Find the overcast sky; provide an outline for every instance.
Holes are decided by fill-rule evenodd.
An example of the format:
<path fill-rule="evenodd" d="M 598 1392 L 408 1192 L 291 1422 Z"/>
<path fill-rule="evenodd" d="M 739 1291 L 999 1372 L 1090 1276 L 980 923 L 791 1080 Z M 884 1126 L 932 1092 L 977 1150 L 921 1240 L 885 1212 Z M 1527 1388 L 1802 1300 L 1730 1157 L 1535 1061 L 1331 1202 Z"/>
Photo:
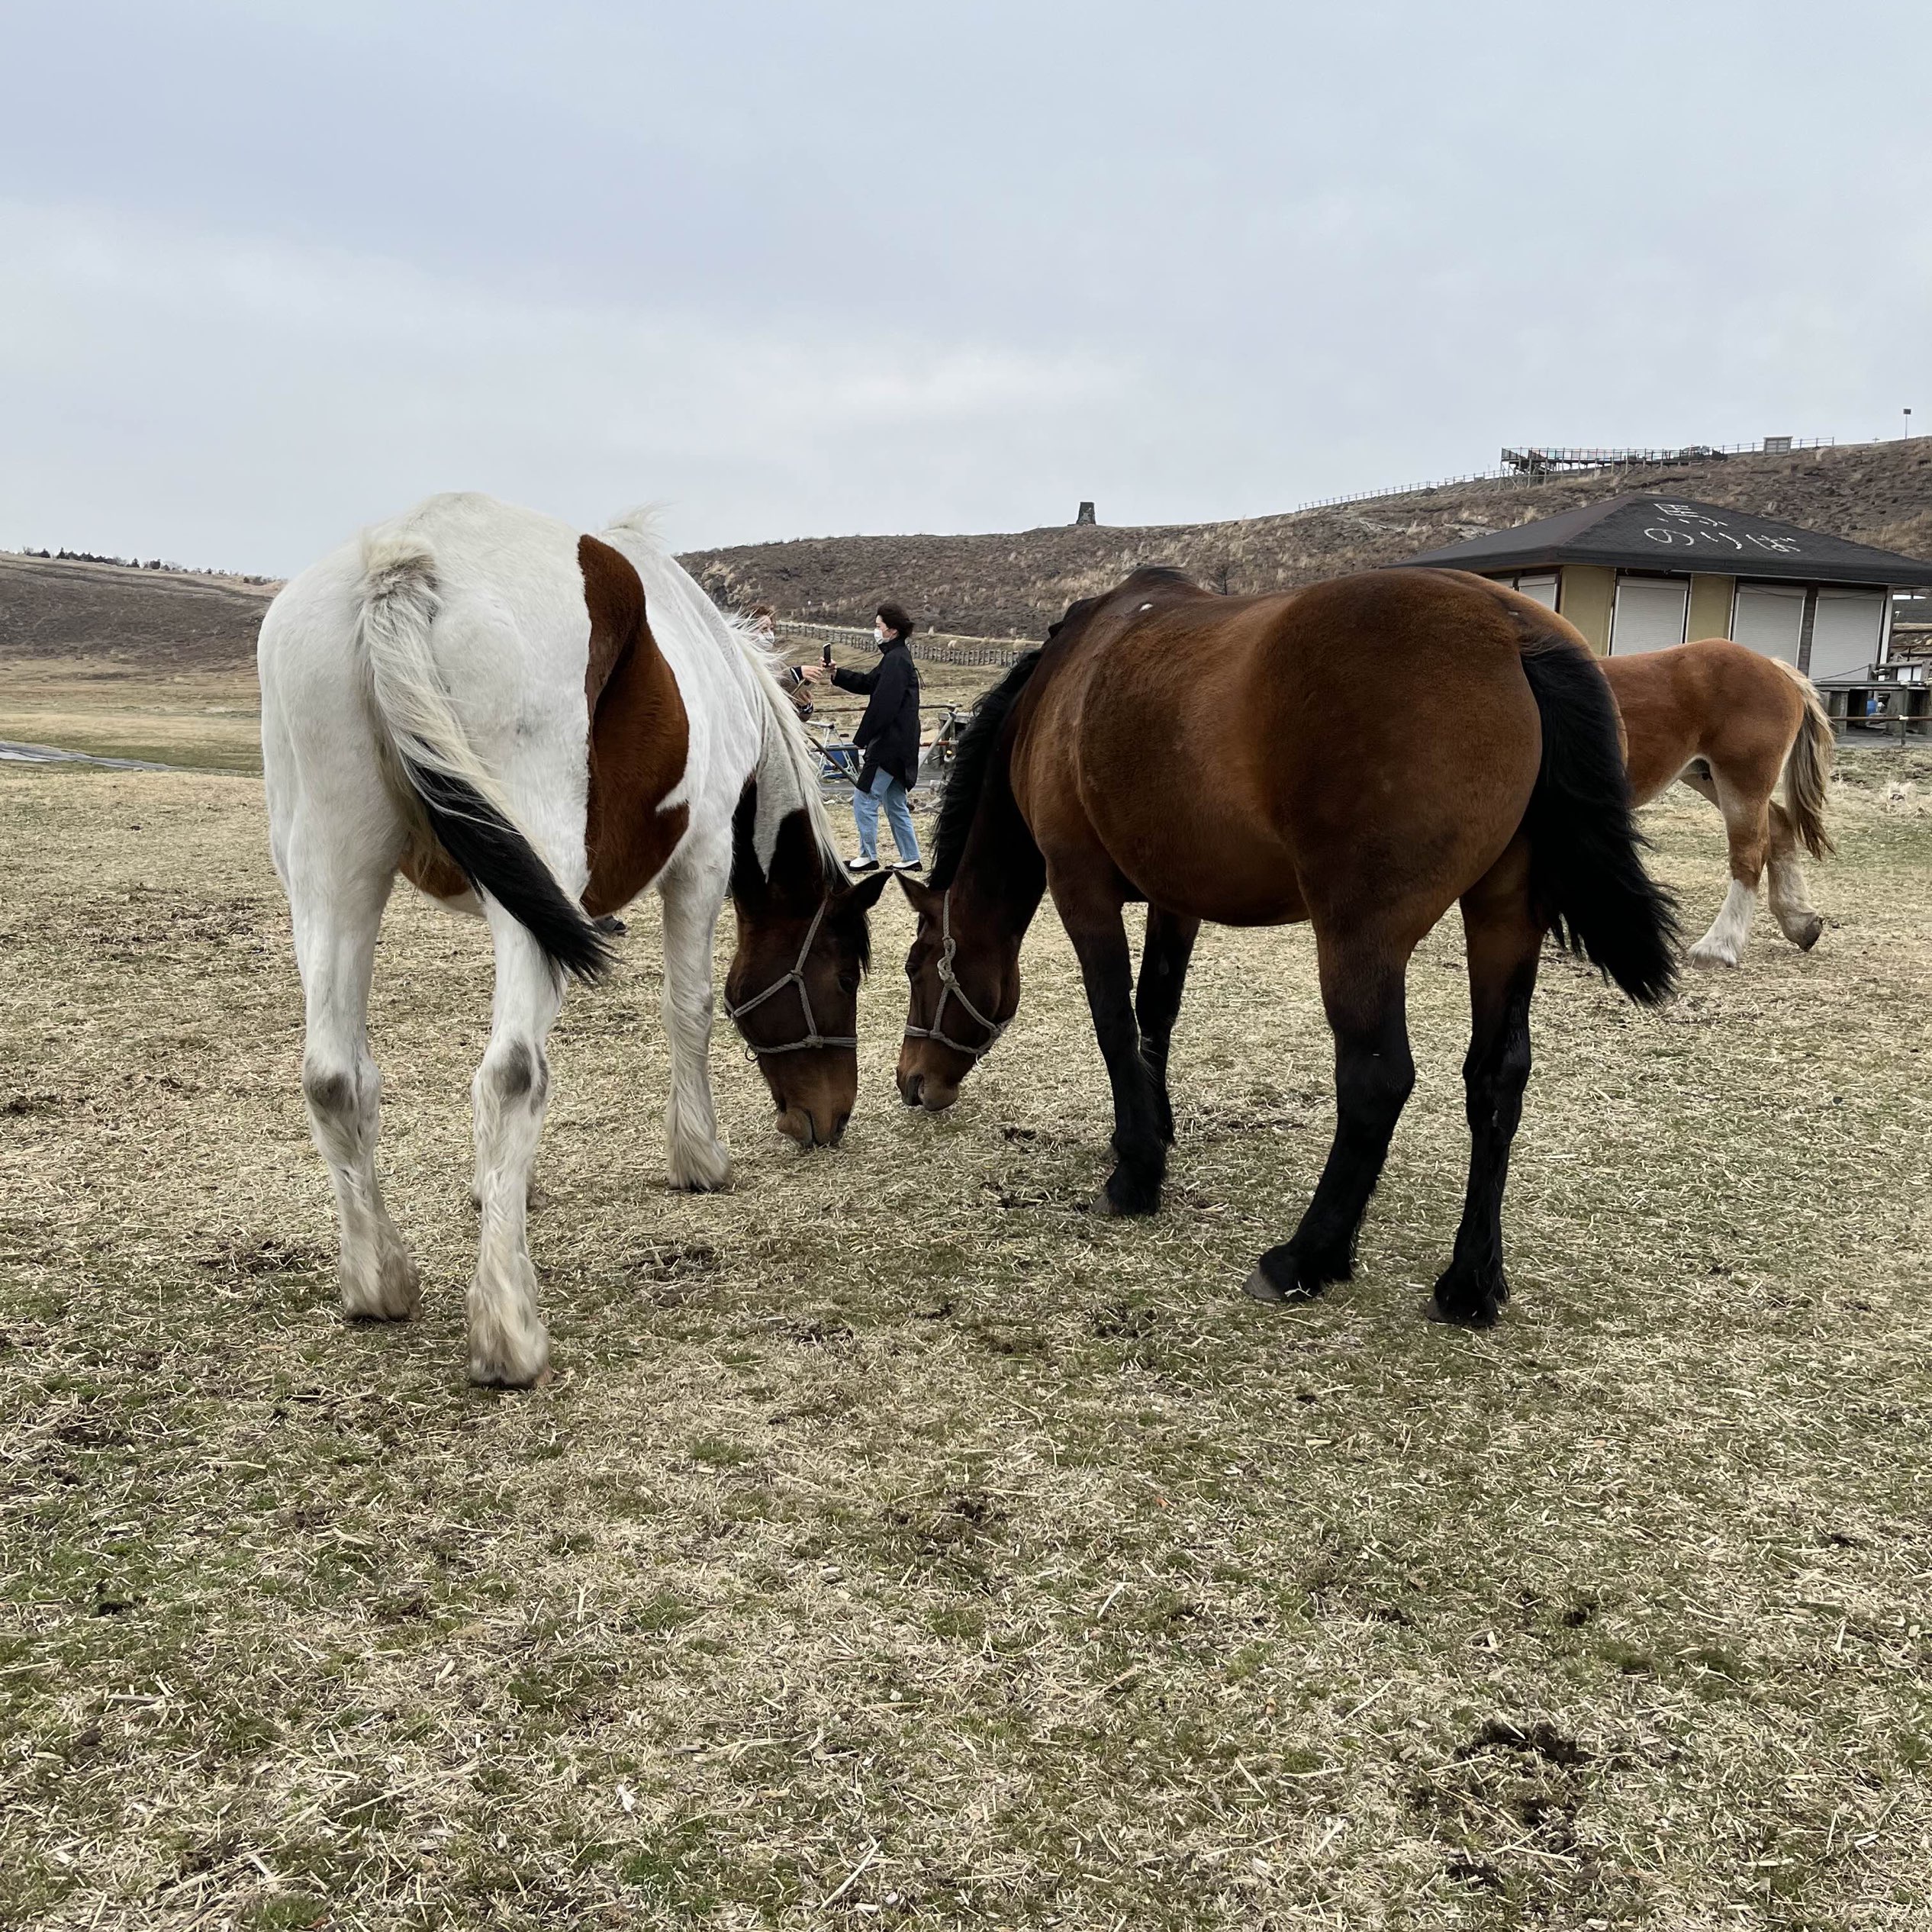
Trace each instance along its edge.
<path fill-rule="evenodd" d="M 0 94 L 0 546 L 63 545 L 281 572 L 434 489 L 481 488 L 591 526 L 636 501 L 665 501 L 680 546 L 855 531 L 1000 530 L 1068 520 L 1084 496 L 1112 523 L 1265 514 L 1320 495 L 1481 469 L 1505 442 L 1640 443 L 1898 434 L 1905 404 L 1932 431 L 1932 11 L 1921 4 L 1430 5 L 987 4 L 302 0 L 13 6 Z"/>

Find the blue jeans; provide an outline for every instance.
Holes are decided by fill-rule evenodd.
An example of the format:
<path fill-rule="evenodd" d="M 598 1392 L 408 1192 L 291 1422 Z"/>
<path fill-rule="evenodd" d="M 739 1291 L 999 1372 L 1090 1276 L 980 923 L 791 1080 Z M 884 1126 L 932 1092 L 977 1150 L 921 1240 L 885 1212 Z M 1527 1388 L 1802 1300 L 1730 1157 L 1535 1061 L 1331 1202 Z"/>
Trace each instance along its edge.
<path fill-rule="evenodd" d="M 883 769 L 875 773 L 870 789 L 855 790 L 854 813 L 862 858 L 877 861 L 879 810 L 883 804 L 900 861 L 917 867 L 921 861 L 906 786 Z"/>

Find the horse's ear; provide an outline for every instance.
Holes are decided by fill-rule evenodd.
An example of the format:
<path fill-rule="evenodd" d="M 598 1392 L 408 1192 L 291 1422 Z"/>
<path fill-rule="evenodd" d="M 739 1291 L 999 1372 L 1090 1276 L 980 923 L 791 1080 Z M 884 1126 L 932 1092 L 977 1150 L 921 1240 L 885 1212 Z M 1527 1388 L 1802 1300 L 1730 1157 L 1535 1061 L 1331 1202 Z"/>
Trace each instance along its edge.
<path fill-rule="evenodd" d="M 916 913 L 923 918 L 935 912 L 942 895 L 929 886 L 921 884 L 902 871 L 895 875 Z"/>
<path fill-rule="evenodd" d="M 869 911 L 880 898 L 888 881 L 894 874 L 883 869 L 848 887 L 842 896 L 843 909 L 863 913 Z"/>

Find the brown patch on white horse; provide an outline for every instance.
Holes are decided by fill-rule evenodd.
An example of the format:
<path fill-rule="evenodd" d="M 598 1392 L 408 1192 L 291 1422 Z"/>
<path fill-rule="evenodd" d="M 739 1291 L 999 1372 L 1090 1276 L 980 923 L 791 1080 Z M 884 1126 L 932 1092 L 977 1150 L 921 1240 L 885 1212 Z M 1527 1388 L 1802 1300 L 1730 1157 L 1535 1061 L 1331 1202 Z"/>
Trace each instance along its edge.
<path fill-rule="evenodd" d="M 689 721 L 677 682 L 650 632 L 642 584 L 630 560 L 607 544 L 584 535 L 578 547 L 591 628 L 585 696 L 591 715 L 586 839 L 589 875 L 583 904 L 594 918 L 617 910 L 645 890 L 675 852 L 689 826 L 689 808 L 680 802 L 665 806 L 684 778 L 689 749 Z"/>

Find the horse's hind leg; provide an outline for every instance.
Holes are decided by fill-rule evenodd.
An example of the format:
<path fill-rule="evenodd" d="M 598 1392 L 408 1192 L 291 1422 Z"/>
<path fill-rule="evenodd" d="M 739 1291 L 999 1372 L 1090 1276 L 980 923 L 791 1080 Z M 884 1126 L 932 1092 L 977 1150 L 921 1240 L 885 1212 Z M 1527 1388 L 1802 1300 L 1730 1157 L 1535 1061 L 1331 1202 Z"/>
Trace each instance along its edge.
<path fill-rule="evenodd" d="M 1708 933 L 1689 950 L 1688 958 L 1699 966 L 1734 968 L 1739 964 L 1756 908 L 1758 887 L 1770 840 L 1769 793 L 1776 774 L 1760 784 L 1755 775 L 1727 768 L 1715 771 L 1712 780 L 1687 780 L 1693 787 L 1718 804 L 1725 822 L 1731 879 L 1723 905 Z"/>
<path fill-rule="evenodd" d="M 418 1274 L 385 1209 L 375 1166 L 382 1079 L 367 1047 L 366 1014 L 377 934 L 394 878 L 388 858 L 365 863 L 329 849 L 314 826 L 297 823 L 287 842 L 286 877 L 306 1007 L 306 1035 L 301 1079 L 314 1140 L 327 1167 L 337 1209 L 341 1304 L 346 1317 L 400 1321 L 413 1315 L 418 1299 Z"/>
<path fill-rule="evenodd" d="M 1245 1286 L 1248 1294 L 1267 1302 L 1306 1299 L 1352 1274 L 1356 1235 L 1383 1167 L 1396 1125 L 1415 1081 L 1406 1022 L 1405 979 L 1407 948 L 1382 940 L 1337 940 L 1317 928 L 1323 1000 L 1336 1045 L 1337 1126 L 1328 1155 L 1313 1196 L 1291 1239 L 1264 1252 Z"/>
<path fill-rule="evenodd" d="M 478 1257 L 467 1302 L 470 1378 L 477 1383 L 526 1387 L 537 1380 L 549 1362 L 548 1335 L 536 1310 L 535 1273 L 528 1253 L 526 1223 L 528 1188 L 546 1111 L 549 1084 L 546 1040 L 562 1003 L 562 981 L 530 935 L 492 901 L 485 906 L 494 940 L 496 979 L 491 1039 L 472 1082 L 477 1186 L 481 1209 Z"/>
<path fill-rule="evenodd" d="M 1509 1294 L 1503 1265 L 1501 1210 L 1511 1151 L 1531 1064 L 1529 1013 L 1544 927 L 1530 910 L 1527 845 L 1519 841 L 1462 900 L 1472 1009 L 1472 1039 L 1463 1067 L 1471 1152 L 1465 1204 L 1451 1264 L 1435 1286 L 1435 1306 L 1441 1319 L 1477 1326 L 1492 1325 Z"/>
<path fill-rule="evenodd" d="M 1784 935 L 1802 950 L 1809 951 L 1823 932 L 1824 919 L 1811 904 L 1798 856 L 1795 829 L 1785 808 L 1774 800 L 1769 806 L 1769 845 L 1767 865 L 1768 897 L 1771 910 Z"/>
<path fill-rule="evenodd" d="M 1163 1138 L 1170 1146 L 1174 1143 L 1174 1122 L 1167 1081 L 1168 1048 L 1183 993 L 1186 975 L 1201 922 L 1149 906 L 1135 1000 L 1135 1015 L 1140 1035 L 1141 1055 L 1153 1080 L 1158 1118 Z"/>

